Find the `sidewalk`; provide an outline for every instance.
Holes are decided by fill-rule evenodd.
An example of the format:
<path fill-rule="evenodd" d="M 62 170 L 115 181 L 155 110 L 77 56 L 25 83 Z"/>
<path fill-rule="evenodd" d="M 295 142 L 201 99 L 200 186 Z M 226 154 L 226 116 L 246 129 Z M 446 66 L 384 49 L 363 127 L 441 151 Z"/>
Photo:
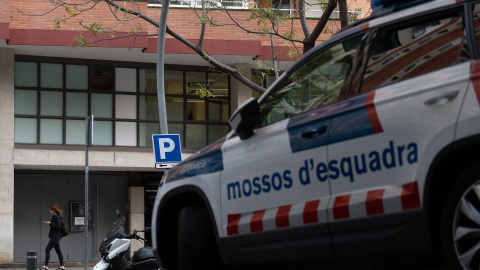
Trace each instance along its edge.
<path fill-rule="evenodd" d="M 13 263 L 9 264 L 0 264 L 0 269 L 21 270 L 27 270 L 26 263 Z M 85 269 L 84 264 L 83 262 L 65 262 L 65 266 L 66 270 L 83 270 Z M 49 270 L 56 270 L 59 266 L 58 262 L 52 262 L 49 266 Z M 88 270 L 92 270 L 96 263 L 97 262 L 89 262 L 88 265 Z M 36 270 L 40 269 L 43 265 L 42 263 L 37 263 L 37 267 Z"/>

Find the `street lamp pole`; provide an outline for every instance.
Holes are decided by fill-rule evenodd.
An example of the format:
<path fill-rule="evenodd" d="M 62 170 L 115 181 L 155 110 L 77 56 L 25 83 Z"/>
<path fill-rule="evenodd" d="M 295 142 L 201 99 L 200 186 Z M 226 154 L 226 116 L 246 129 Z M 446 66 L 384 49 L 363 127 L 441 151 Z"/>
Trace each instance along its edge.
<path fill-rule="evenodd" d="M 164 75 L 164 57 L 165 45 L 166 25 L 169 6 L 169 0 L 163 0 L 162 5 L 159 23 L 158 33 L 157 54 L 156 72 L 157 78 L 157 94 L 159 114 L 160 134 L 168 134 L 167 117 L 166 111 Z"/>

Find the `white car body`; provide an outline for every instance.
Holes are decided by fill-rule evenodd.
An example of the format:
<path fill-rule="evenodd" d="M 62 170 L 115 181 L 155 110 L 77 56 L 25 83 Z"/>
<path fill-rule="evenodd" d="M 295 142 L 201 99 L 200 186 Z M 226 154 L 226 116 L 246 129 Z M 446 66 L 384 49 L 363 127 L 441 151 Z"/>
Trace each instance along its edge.
<path fill-rule="evenodd" d="M 434 23 L 397 30 L 396 45 L 403 50 L 393 54 L 381 55 L 374 59 L 374 45 L 367 43 L 355 50 L 372 51 L 372 57 L 359 55 L 367 64 L 357 66 L 361 79 L 353 73 L 349 79 L 355 94 L 320 107 L 259 126 L 242 136 L 245 108 L 240 108 L 231 118 L 232 131 L 223 139 L 207 147 L 170 170 L 164 179 L 157 196 L 153 217 L 153 242 L 158 261 L 174 269 L 177 265 L 168 259 L 176 254 L 161 247 L 174 241 L 166 235 L 176 232 L 168 219 L 176 219 L 179 210 L 173 205 L 199 205 L 206 208 L 212 223 L 218 252 L 224 264 L 239 267 L 261 264 L 289 264 L 309 261 L 316 263 L 325 259 L 417 253 L 435 253 L 438 240 L 434 234 L 441 230 L 440 219 L 450 190 L 456 183 L 449 175 L 448 165 L 452 166 L 451 172 L 455 178 L 468 166 L 479 160 L 467 154 L 480 148 L 480 64 L 471 14 L 478 20 L 480 6 L 477 2 L 445 0 L 429 2 L 384 15 L 359 24 L 337 35 L 308 54 L 294 67 L 283 75 L 258 101 L 261 109 L 284 83 L 310 61 L 331 47 L 358 36 L 378 42 L 381 36 L 370 33 L 387 33 L 398 24 L 406 24 L 430 17 Z M 368 80 L 373 81 L 397 67 L 389 65 L 413 51 L 417 53 L 409 66 L 389 75 L 391 79 L 363 93 L 362 87 L 368 87 Z M 469 51 L 469 55 L 456 62 L 409 77 L 408 72 L 434 66 L 430 59 L 446 59 L 453 48 Z M 446 32 L 460 36 L 418 57 L 424 44 L 436 39 Z"/>

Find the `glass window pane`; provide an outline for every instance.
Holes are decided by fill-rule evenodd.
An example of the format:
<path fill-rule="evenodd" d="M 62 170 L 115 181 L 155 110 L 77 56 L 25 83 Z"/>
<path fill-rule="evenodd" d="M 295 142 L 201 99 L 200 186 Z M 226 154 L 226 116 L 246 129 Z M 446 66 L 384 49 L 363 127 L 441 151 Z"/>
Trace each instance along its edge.
<path fill-rule="evenodd" d="M 209 121 L 214 122 L 228 122 L 229 117 L 228 106 L 228 100 L 216 99 L 212 99 L 210 100 L 209 101 Z"/>
<path fill-rule="evenodd" d="M 40 143 L 43 144 L 62 144 L 63 142 L 63 122 L 62 120 L 54 119 L 40 119 Z"/>
<path fill-rule="evenodd" d="M 66 120 L 66 144 L 70 144 L 85 145 L 85 135 L 86 137 L 85 130 L 85 120 Z"/>
<path fill-rule="evenodd" d="M 116 95 L 115 108 L 115 117 L 117 118 L 132 119 L 136 119 L 136 96 L 132 95 Z"/>
<path fill-rule="evenodd" d="M 113 145 L 113 122 L 109 121 L 102 121 L 94 120 L 93 127 L 93 145 Z"/>
<path fill-rule="evenodd" d="M 113 91 L 114 87 L 114 68 L 112 67 L 98 66 L 94 67 L 91 67 L 89 73 L 90 71 L 90 77 L 91 89 L 94 91 Z"/>
<path fill-rule="evenodd" d="M 227 125 L 210 125 L 209 128 L 209 141 L 208 143 L 210 144 L 216 141 L 226 135 L 229 131 L 229 126 Z"/>
<path fill-rule="evenodd" d="M 214 73 L 209 73 L 208 84 L 208 88 L 211 92 L 213 96 L 218 97 L 228 97 L 229 93 L 228 82 L 228 74 Z"/>
<path fill-rule="evenodd" d="M 77 117 L 87 116 L 88 112 L 88 95 L 85 93 L 72 93 L 70 92 L 66 94 L 66 115 L 69 116 L 79 116 Z"/>
<path fill-rule="evenodd" d="M 95 118 L 112 118 L 113 116 L 113 98 L 111 94 L 102 94 L 92 93 L 91 96 L 91 111 Z"/>
<path fill-rule="evenodd" d="M 466 40 L 464 33 L 464 24 L 461 15 L 452 17 L 425 21 L 406 27 L 403 25 L 401 29 L 391 29 L 378 33 L 373 41 L 370 50 L 370 55 L 361 87 L 361 92 L 365 92 L 371 89 L 375 89 L 415 77 L 465 61 L 469 60 L 468 55 L 465 50 Z"/>
<path fill-rule="evenodd" d="M 115 81 L 116 91 L 129 92 L 136 92 L 136 69 L 122 68 L 116 68 L 115 71 Z"/>
<path fill-rule="evenodd" d="M 134 122 L 116 122 L 115 125 L 115 141 L 117 146 L 136 146 L 137 144 L 137 132 L 136 123 Z"/>
<path fill-rule="evenodd" d="M 157 93 L 157 88 L 156 81 L 157 83 L 156 76 L 156 70 L 154 69 L 140 69 L 139 72 L 139 83 L 140 83 L 139 87 L 139 91 L 142 93 Z"/>
<path fill-rule="evenodd" d="M 40 115 L 49 116 L 62 116 L 63 114 L 63 93 L 61 92 L 47 91 L 41 91 L 40 94 L 41 101 L 40 106 Z"/>
<path fill-rule="evenodd" d="M 186 148 L 201 148 L 205 147 L 207 142 L 206 133 L 206 127 L 205 125 L 193 124 L 187 124 L 186 127 L 186 143 L 185 141 Z"/>
<path fill-rule="evenodd" d="M 143 120 L 158 120 L 159 116 L 158 111 L 158 105 L 157 96 L 150 96 L 140 95 L 139 98 L 139 118 Z M 168 113 L 167 116 L 169 116 Z"/>
<path fill-rule="evenodd" d="M 63 65 L 61 64 L 41 63 L 41 87 L 46 88 L 63 88 Z"/>
<path fill-rule="evenodd" d="M 180 136 L 180 141 L 182 146 L 185 145 L 184 142 L 184 126 L 185 125 L 181 124 L 168 123 L 168 133 L 171 134 L 179 134 Z"/>
<path fill-rule="evenodd" d="M 172 71 L 166 70 L 165 72 L 164 70 L 165 92 L 167 94 L 176 94 L 180 95 L 183 94 L 183 71 Z M 154 69 L 139 69 L 140 83 L 140 92 L 145 93 L 157 93 L 157 89 L 156 70 Z"/>
<path fill-rule="evenodd" d="M 14 96 L 15 102 L 14 100 L 15 114 L 18 115 L 22 114 L 25 115 L 37 115 L 37 91 L 33 90 L 20 90 L 16 89 L 15 92 L 15 98 Z"/>
<path fill-rule="evenodd" d="M 160 130 L 159 123 L 140 123 L 139 126 L 140 145 L 138 146 L 152 146 L 152 135 L 155 134 L 160 134 Z"/>
<path fill-rule="evenodd" d="M 205 101 L 202 99 L 188 99 L 187 102 L 187 120 L 192 120 L 205 121 L 206 117 L 205 116 Z"/>
<path fill-rule="evenodd" d="M 37 143 L 37 119 L 29 118 L 15 118 L 14 123 L 15 127 L 14 128 L 14 139 L 15 143 Z"/>
<path fill-rule="evenodd" d="M 198 91 L 206 89 L 207 85 L 206 80 L 206 73 L 204 72 L 186 72 L 186 94 L 189 95 L 198 95 Z"/>
<path fill-rule="evenodd" d="M 261 74 L 262 71 L 257 70 L 253 69 L 251 71 L 251 81 L 260 86 L 264 87 L 264 80 L 262 75 Z"/>
<path fill-rule="evenodd" d="M 343 87 L 345 77 L 350 70 L 362 37 L 358 36 L 334 45 L 320 52 L 301 65 L 280 83 L 277 89 L 260 104 L 260 118 L 259 125 L 262 126 L 291 117 L 298 114 L 313 110 L 338 101 L 342 95 L 343 98 L 349 94 L 341 92 L 349 89 Z"/>
<path fill-rule="evenodd" d="M 14 80 L 15 86 L 34 87 L 38 86 L 37 85 L 37 63 L 29 62 L 15 62 L 15 67 Z"/>
<path fill-rule="evenodd" d="M 184 113 L 183 98 L 177 97 L 166 97 L 166 109 L 167 113 L 168 121 L 183 121 L 184 119 Z"/>
<path fill-rule="evenodd" d="M 79 65 L 66 65 L 66 88 L 69 89 L 76 89 L 87 90 L 88 88 L 88 68 L 87 66 Z"/>
<path fill-rule="evenodd" d="M 165 83 L 165 93 L 168 94 L 175 94 L 182 95 L 183 93 L 183 72 L 181 71 L 170 71 L 166 70 L 168 71 L 164 71 Z"/>

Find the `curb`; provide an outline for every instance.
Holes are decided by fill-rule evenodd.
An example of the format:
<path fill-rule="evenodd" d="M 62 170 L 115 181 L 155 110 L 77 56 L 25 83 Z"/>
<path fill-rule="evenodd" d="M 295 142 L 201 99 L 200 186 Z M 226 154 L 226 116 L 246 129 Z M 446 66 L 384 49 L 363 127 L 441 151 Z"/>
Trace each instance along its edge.
<path fill-rule="evenodd" d="M 0 269 L 26 269 L 27 265 L 26 263 L 8 263 L 4 264 L 0 264 Z M 66 268 L 79 268 L 83 269 L 84 267 L 84 262 L 65 262 L 64 264 Z M 97 262 L 89 262 L 88 265 L 89 270 L 95 266 Z M 58 262 L 52 262 L 52 270 L 57 268 Z M 43 266 L 43 262 L 37 262 L 37 269 L 41 268 Z"/>

